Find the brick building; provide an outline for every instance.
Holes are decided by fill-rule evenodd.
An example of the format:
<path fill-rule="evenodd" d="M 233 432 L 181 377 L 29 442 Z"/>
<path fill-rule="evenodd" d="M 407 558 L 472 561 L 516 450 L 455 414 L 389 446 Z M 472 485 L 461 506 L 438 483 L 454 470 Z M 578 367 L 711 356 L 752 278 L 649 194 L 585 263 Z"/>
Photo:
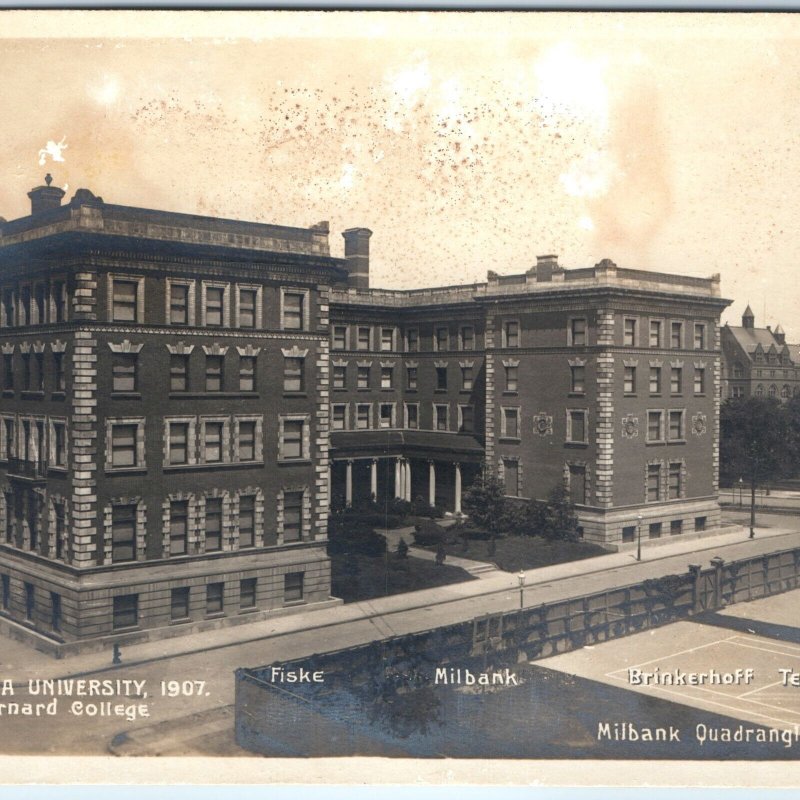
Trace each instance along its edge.
<path fill-rule="evenodd" d="M 742 326 L 724 325 L 721 330 L 721 342 L 723 361 L 722 398 L 738 398 L 754 396 L 771 397 L 787 403 L 789 398 L 800 394 L 800 345 L 787 344 L 784 331 L 779 324 L 774 330 L 770 327 L 756 328 L 754 315 L 749 304 L 742 316 Z"/>

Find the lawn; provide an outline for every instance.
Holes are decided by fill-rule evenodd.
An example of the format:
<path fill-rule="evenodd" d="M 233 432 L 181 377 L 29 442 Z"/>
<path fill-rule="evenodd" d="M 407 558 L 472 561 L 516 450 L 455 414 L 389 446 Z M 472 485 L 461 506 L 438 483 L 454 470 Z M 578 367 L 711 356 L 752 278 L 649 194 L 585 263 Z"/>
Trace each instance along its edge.
<path fill-rule="evenodd" d="M 437 566 L 434 562 L 410 557 L 404 559 L 391 552 L 384 556 L 368 556 L 360 554 L 338 554 L 331 556 L 332 568 L 332 595 L 343 599 L 345 603 L 353 602 L 456 583 L 475 579 L 462 569 L 447 565 Z"/>
<path fill-rule="evenodd" d="M 552 541 L 540 537 L 518 536 L 510 535 L 496 540 L 494 554 L 491 550 L 491 541 L 476 539 L 467 540 L 463 539 L 455 543 L 444 545 L 446 554 L 467 559 L 495 563 L 501 570 L 513 572 L 604 555 L 607 551 L 597 545 L 581 542 Z M 427 549 L 435 552 L 437 547 L 427 547 Z"/>

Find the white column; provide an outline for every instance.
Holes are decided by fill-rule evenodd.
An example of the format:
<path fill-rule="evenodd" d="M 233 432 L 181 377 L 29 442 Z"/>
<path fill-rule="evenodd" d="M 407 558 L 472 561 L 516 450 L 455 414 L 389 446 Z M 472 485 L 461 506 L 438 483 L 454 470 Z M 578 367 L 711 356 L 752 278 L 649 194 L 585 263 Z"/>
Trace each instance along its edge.
<path fill-rule="evenodd" d="M 370 467 L 370 489 L 371 495 L 373 499 L 377 499 L 377 459 L 372 459 Z"/>
<path fill-rule="evenodd" d="M 454 511 L 457 515 L 461 513 L 461 509 L 462 479 L 460 463 L 455 463 L 455 496 Z"/>
<path fill-rule="evenodd" d="M 405 500 L 410 502 L 412 498 L 411 496 L 412 492 L 411 487 L 411 461 L 407 459 L 406 464 L 406 469 L 405 492 Z"/>
<path fill-rule="evenodd" d="M 401 482 L 402 478 L 401 459 L 397 458 L 395 461 L 395 484 L 394 493 L 396 498 L 402 498 L 403 496 Z"/>
<path fill-rule="evenodd" d="M 353 463 L 351 459 L 346 462 L 346 494 L 345 498 L 347 507 L 352 506 L 352 498 L 353 482 L 352 475 Z"/>
<path fill-rule="evenodd" d="M 429 460 L 429 505 L 434 507 L 436 496 L 436 479 L 435 464 L 433 460 Z"/>

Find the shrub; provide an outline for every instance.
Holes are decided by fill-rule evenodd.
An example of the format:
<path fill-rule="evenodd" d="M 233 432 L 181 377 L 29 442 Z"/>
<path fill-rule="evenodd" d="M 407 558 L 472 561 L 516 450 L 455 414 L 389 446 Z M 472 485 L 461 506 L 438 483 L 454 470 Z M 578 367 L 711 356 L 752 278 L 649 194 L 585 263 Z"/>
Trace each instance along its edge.
<path fill-rule="evenodd" d="M 430 546 L 454 542 L 456 538 L 452 531 L 444 528 L 432 520 L 425 519 L 416 525 L 414 535 L 415 543 L 424 546 Z"/>
<path fill-rule="evenodd" d="M 401 517 L 405 517 L 412 513 L 412 503 L 399 498 L 393 498 L 386 504 L 386 510 L 389 514 Z"/>
<path fill-rule="evenodd" d="M 386 539 L 374 531 L 371 526 L 355 520 L 346 514 L 336 514 L 329 517 L 328 532 L 329 537 L 328 548 L 328 554 L 333 555 L 345 553 L 373 556 L 383 555 L 387 549 Z"/>
<path fill-rule="evenodd" d="M 444 509 L 438 506 L 429 504 L 425 499 L 418 495 L 412 503 L 412 513 L 416 516 L 423 517 L 440 518 L 444 517 L 445 513 Z"/>
<path fill-rule="evenodd" d="M 493 535 L 497 535 L 502 529 L 506 501 L 504 484 L 494 474 L 485 474 L 477 479 L 466 491 L 463 496 L 462 505 L 464 510 L 476 527 L 485 529 Z"/>
<path fill-rule="evenodd" d="M 399 540 L 397 547 L 397 554 L 399 558 L 403 559 L 407 558 L 409 547 L 402 536 Z"/>

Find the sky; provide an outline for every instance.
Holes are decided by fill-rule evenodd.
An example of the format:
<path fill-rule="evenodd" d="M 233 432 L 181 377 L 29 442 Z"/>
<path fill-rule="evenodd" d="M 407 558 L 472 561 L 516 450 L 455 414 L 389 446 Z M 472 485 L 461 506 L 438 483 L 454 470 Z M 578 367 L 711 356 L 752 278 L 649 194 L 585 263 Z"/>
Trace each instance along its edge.
<path fill-rule="evenodd" d="M 0 132 L 5 151 L 0 216 L 11 219 L 30 213 L 27 192 L 50 172 L 69 197 L 86 187 L 108 202 L 306 227 L 329 219 L 333 255 L 344 251 L 340 232 L 351 227 L 371 228 L 371 285 L 403 289 L 484 280 L 488 269 L 504 274 L 525 271 L 543 254 L 555 253 L 566 268 L 587 267 L 609 257 L 620 266 L 708 277 L 721 272 L 723 296 L 734 302 L 722 318 L 737 325 L 748 301 L 759 325 L 782 323 L 790 341 L 800 342 L 798 263 L 800 252 L 800 16 L 788 14 L 665 14 L 501 12 L 299 12 L 0 11 Z"/>

